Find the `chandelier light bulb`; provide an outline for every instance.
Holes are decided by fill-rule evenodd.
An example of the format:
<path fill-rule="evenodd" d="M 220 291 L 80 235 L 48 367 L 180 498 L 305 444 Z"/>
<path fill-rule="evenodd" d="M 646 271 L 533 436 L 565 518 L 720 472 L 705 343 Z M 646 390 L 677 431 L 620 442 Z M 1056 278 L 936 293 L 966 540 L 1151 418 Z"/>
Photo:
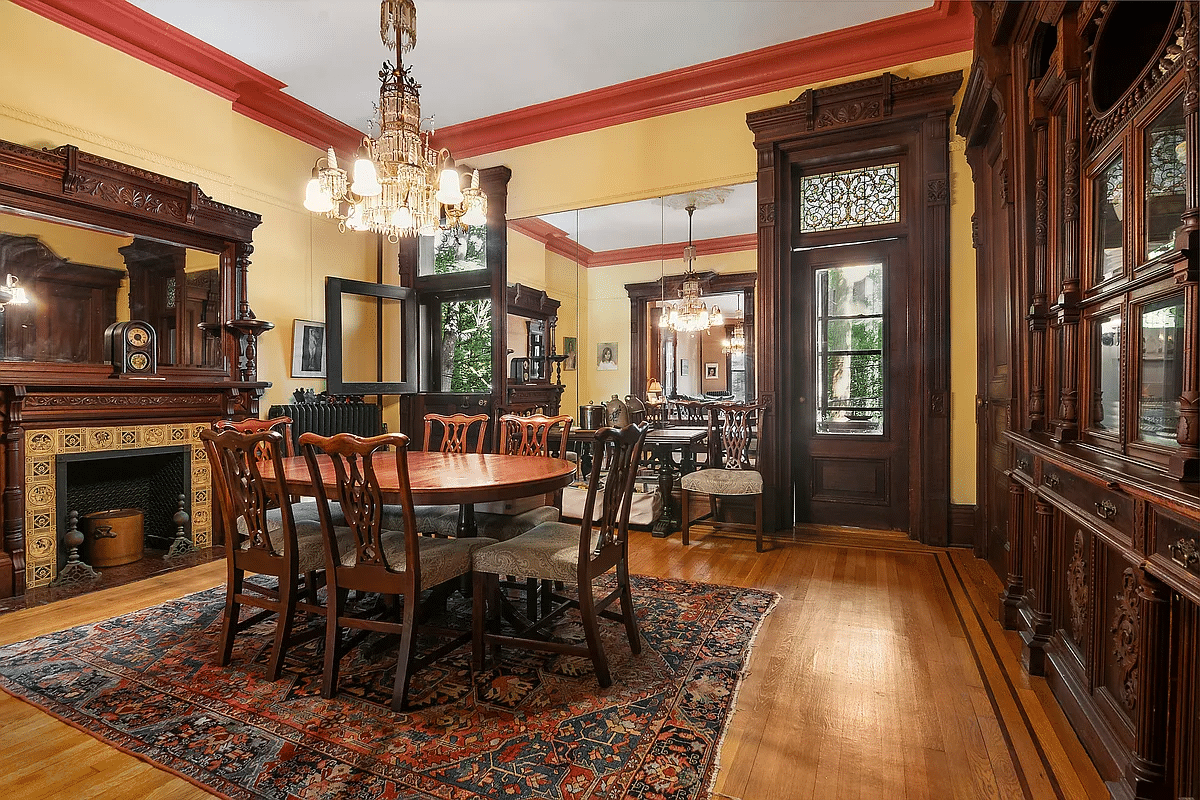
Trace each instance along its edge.
<path fill-rule="evenodd" d="M 724 318 L 719 306 L 714 305 L 709 320 L 711 326 L 724 326 Z"/>
<path fill-rule="evenodd" d="M 304 203 L 304 207 L 310 212 L 324 214 L 333 210 L 333 201 L 329 193 L 322 189 L 319 178 L 314 175 L 307 184 Z"/>
<path fill-rule="evenodd" d="M 441 172 L 438 191 L 435 198 L 443 205 L 457 205 L 463 201 L 463 195 L 460 184 L 460 177 L 452 164 L 448 164 Z"/>
<path fill-rule="evenodd" d="M 353 171 L 353 183 L 350 191 L 362 197 L 376 197 L 382 193 L 382 187 L 379 182 L 375 165 L 365 154 L 361 154 L 355 161 Z"/>
<path fill-rule="evenodd" d="M 364 231 L 370 229 L 363 217 L 363 207 L 361 203 L 353 205 L 351 212 L 346 221 L 346 227 L 352 230 L 359 231 Z"/>
<path fill-rule="evenodd" d="M 462 218 L 462 223 L 469 226 L 481 226 L 486 225 L 486 217 L 478 203 L 472 202 L 467 212 Z"/>

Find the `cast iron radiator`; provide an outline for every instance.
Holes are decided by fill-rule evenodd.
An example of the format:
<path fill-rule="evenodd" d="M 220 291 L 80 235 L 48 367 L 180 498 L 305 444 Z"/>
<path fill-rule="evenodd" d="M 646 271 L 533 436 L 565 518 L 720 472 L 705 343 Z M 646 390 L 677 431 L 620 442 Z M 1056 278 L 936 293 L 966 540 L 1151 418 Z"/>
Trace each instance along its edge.
<path fill-rule="evenodd" d="M 375 436 L 384 433 L 380 406 L 372 403 L 303 403 L 270 406 L 268 417 L 286 416 L 292 419 L 293 452 L 299 455 L 298 438 L 302 433 L 312 432 L 322 436 L 331 436 L 337 433 L 346 432 L 362 436 Z"/>

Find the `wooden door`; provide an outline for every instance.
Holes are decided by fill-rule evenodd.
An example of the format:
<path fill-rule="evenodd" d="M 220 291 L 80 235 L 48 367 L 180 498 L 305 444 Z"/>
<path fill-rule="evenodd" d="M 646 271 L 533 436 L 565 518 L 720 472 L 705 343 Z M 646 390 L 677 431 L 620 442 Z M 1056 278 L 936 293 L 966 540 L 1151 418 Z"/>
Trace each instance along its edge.
<path fill-rule="evenodd" d="M 977 182 L 977 197 L 990 199 L 978 206 L 976 217 L 978 245 L 977 276 L 977 300 L 979 349 L 978 386 L 976 401 L 978 523 L 983 537 L 977 537 L 976 553 L 987 559 L 999 576 L 1007 575 L 1008 528 L 1010 448 L 1003 434 L 1010 424 L 1012 385 L 1012 342 L 1011 338 L 1012 298 L 1010 207 L 1002 201 L 1003 163 L 998 133 L 984 150 L 974 174 Z"/>
<path fill-rule="evenodd" d="M 793 414 L 797 522 L 905 530 L 908 525 L 908 467 L 911 432 L 908 415 L 913 376 L 919 374 L 919 348 L 908 346 L 908 273 L 904 238 L 869 243 L 797 251 L 793 257 L 794 319 L 792 335 L 797 355 L 793 378 L 795 406 L 782 412 Z"/>

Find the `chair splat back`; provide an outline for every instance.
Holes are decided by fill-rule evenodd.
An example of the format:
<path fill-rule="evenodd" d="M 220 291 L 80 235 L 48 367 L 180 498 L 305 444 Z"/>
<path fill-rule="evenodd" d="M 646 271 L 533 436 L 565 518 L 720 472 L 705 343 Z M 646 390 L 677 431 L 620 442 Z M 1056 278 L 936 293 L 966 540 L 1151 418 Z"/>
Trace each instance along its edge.
<path fill-rule="evenodd" d="M 286 527 L 292 527 L 291 508 L 283 479 L 281 453 L 286 441 L 278 431 L 268 430 L 244 434 L 232 428 L 221 431 L 202 430 L 200 434 L 209 460 L 227 535 L 238 539 L 228 547 L 238 547 L 242 541 L 237 520 L 243 520 L 245 536 L 249 541 L 249 549 L 273 557 L 293 557 L 287 553 L 276 550 L 271 541 L 267 512 L 273 509 L 281 509 Z M 259 465 L 265 461 L 272 462 L 275 476 L 268 480 L 263 476 Z"/>
<path fill-rule="evenodd" d="M 499 419 L 499 440 L 498 453 L 509 455 L 535 456 L 565 458 L 572 417 L 566 415 L 550 416 L 537 414 L 525 416 L 512 414 L 506 414 Z M 556 450 L 550 446 L 550 436 L 556 426 L 559 426 L 560 435 Z"/>
<path fill-rule="evenodd" d="M 213 429 L 218 431 L 233 430 L 243 433 L 253 433 L 270 430 L 275 430 L 284 436 L 282 451 L 283 457 L 289 457 L 293 455 L 292 449 L 291 418 L 287 416 L 279 416 L 263 420 L 252 417 L 241 420 L 217 420 L 212 423 Z M 264 446 L 258 460 L 268 460 L 267 448 Z"/>
<path fill-rule="evenodd" d="M 715 406 L 709 409 L 709 426 L 708 441 L 713 445 L 716 452 L 710 454 L 710 462 L 727 470 L 757 470 L 757 445 L 758 429 L 766 407 L 759 405 L 734 405 Z"/>
<path fill-rule="evenodd" d="M 473 452 L 483 454 L 485 441 L 484 430 L 489 419 L 488 415 L 484 414 L 470 416 L 461 414 L 448 415 L 426 414 L 424 420 L 425 450 L 430 451 L 438 451 L 452 453 L 464 453 Z M 434 422 L 440 426 L 443 433 L 439 448 L 433 446 L 435 429 Z"/>
<path fill-rule="evenodd" d="M 416 524 L 407 464 L 408 437 L 398 433 L 365 438 L 344 432 L 327 438 L 306 432 L 300 438 L 300 445 L 314 480 L 319 510 L 323 517 L 328 514 L 328 501 L 336 498 L 347 525 L 352 532 L 358 567 L 373 567 L 390 572 L 409 571 L 418 582 L 419 561 L 415 533 L 406 537 L 407 566 L 403 567 L 389 563 L 382 541 L 384 529 L 382 524 L 385 505 L 375 467 L 377 458 L 395 458 L 396 470 L 405 530 L 415 532 Z M 318 450 L 329 457 L 336 477 L 337 497 L 330 498 L 322 481 L 314 478 L 321 474 Z M 334 563 L 341 563 L 342 557 L 336 537 L 325 535 Z M 327 533 L 333 529 L 332 521 L 323 519 Z M 387 452 L 389 447 L 394 449 L 394 453 Z"/>
<path fill-rule="evenodd" d="M 628 533 L 628 522 L 635 480 L 645 437 L 650 425 L 644 423 L 620 428 L 602 428 L 596 433 L 593 446 L 598 452 L 594 459 L 581 524 L 580 549 L 580 564 L 588 560 L 588 549 L 594 557 L 614 546 L 623 548 Z M 606 468 L 607 472 L 599 517 L 593 521 L 596 502 L 602 473 Z"/>

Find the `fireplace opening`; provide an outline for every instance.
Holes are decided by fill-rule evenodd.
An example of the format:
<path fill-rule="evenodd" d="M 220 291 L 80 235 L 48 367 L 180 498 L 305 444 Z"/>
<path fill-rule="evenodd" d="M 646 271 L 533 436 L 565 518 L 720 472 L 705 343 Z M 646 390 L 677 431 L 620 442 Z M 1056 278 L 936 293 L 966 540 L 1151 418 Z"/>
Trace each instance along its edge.
<path fill-rule="evenodd" d="M 87 513 L 126 508 L 140 509 L 144 514 L 144 538 L 146 551 L 166 551 L 177 534 L 173 518 L 179 508 L 179 495 L 185 496 L 185 511 L 190 512 L 190 448 L 185 445 L 141 449 L 57 455 L 56 517 L 59 521 L 58 540 L 58 569 L 65 564 L 68 550 L 65 540 L 68 512 L 77 511 L 81 519 Z"/>

